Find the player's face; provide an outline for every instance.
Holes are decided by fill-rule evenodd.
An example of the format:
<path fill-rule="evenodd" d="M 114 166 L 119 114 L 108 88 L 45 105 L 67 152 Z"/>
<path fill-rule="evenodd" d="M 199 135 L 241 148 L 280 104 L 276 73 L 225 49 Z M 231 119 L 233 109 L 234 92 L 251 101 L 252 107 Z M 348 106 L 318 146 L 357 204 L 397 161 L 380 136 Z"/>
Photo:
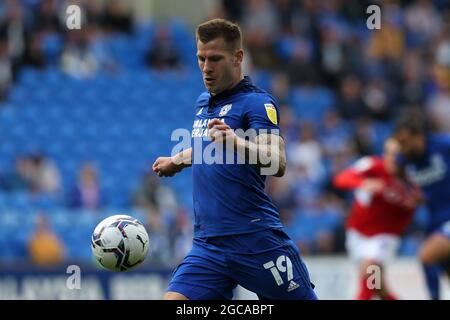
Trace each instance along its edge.
<path fill-rule="evenodd" d="M 240 67 L 242 59 L 242 50 L 238 50 L 234 53 L 227 47 L 223 38 L 217 38 L 206 43 L 202 43 L 199 39 L 197 42 L 197 53 L 199 68 L 200 68 L 205 86 L 210 93 L 217 94 L 231 88 L 239 81 L 240 71 Z"/>
<path fill-rule="evenodd" d="M 395 138 L 400 146 L 400 151 L 407 159 L 411 160 L 419 158 L 423 153 L 425 148 L 425 144 L 423 135 L 413 133 L 406 129 L 403 129 L 395 134 Z"/>
<path fill-rule="evenodd" d="M 396 140 L 392 139 L 388 139 L 385 143 L 384 148 L 384 155 L 383 155 L 386 168 L 388 172 L 393 174 L 396 172 L 397 168 L 396 162 L 398 154 L 399 154 L 400 150 L 400 146 L 398 142 Z"/>

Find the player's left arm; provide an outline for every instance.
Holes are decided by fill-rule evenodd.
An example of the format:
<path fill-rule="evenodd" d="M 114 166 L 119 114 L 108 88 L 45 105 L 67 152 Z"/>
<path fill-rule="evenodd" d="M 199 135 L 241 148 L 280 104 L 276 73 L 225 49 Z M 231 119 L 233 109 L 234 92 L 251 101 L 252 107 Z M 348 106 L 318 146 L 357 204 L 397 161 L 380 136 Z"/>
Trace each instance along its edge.
<path fill-rule="evenodd" d="M 245 159 L 256 159 L 256 164 L 258 167 L 268 169 L 273 168 L 273 174 L 269 174 L 277 177 L 281 177 L 285 174 L 286 168 L 286 156 L 284 139 L 280 136 L 275 134 L 268 134 L 264 133 L 256 136 L 254 143 L 240 138 L 238 136 L 236 143 L 238 152 L 241 149 L 245 150 Z"/>
<path fill-rule="evenodd" d="M 249 129 L 254 130 L 256 137 L 253 142 L 242 141 L 238 140 L 239 143 L 242 143 L 246 151 L 246 159 L 254 160 L 256 156 L 256 164 L 260 169 L 262 175 L 272 175 L 278 177 L 282 177 L 286 170 L 286 163 L 285 142 L 281 134 L 279 125 L 280 121 L 280 111 L 278 106 L 274 99 L 270 95 L 264 94 L 256 94 L 248 96 L 245 110 L 243 114 L 247 121 Z"/>
<path fill-rule="evenodd" d="M 213 119 L 208 125 L 210 137 L 217 143 L 226 141 L 226 146 L 233 146 L 235 151 L 248 162 L 247 163 L 253 164 L 262 169 L 260 173 L 267 175 L 272 175 L 277 177 L 281 177 L 284 175 L 286 168 L 286 160 L 285 143 L 282 137 L 278 135 L 270 133 L 262 133 L 256 136 L 253 142 L 240 137 L 226 124 L 218 119 Z"/>
<path fill-rule="evenodd" d="M 219 139 L 225 138 L 228 142 L 232 138 L 235 150 L 239 156 L 243 157 L 246 163 L 255 165 L 259 168 L 262 175 L 269 175 L 279 177 L 284 175 L 286 168 L 285 143 L 280 133 L 279 123 L 280 119 L 279 109 L 272 97 L 266 94 L 255 93 L 247 96 L 246 100 L 243 101 L 244 107 L 242 113 L 242 118 L 245 124 L 246 130 L 244 134 L 247 138 L 234 134 L 226 124 L 216 119 L 209 123 L 210 135 L 214 141 L 216 134 Z M 218 131 L 223 129 L 223 133 Z"/>

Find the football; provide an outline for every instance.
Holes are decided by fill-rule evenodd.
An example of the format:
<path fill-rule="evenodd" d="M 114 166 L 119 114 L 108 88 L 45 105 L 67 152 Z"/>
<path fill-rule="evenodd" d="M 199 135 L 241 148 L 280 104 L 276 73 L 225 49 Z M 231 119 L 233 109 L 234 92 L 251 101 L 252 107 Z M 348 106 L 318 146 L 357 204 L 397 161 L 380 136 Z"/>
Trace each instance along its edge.
<path fill-rule="evenodd" d="M 111 271 L 119 272 L 128 271 L 136 267 L 144 261 L 147 255 L 149 248 L 149 239 L 147 231 L 141 222 L 135 218 L 125 215 L 115 215 L 107 218 L 100 222 L 93 231 L 91 242 L 91 246 L 93 254 L 101 266 Z"/>

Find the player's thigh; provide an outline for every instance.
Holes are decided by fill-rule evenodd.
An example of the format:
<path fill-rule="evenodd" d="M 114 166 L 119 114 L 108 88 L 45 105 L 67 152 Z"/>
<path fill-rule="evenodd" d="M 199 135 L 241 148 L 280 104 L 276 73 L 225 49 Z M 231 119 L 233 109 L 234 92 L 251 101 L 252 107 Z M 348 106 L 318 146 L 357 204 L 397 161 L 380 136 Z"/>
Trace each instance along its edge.
<path fill-rule="evenodd" d="M 177 297 L 176 295 L 168 293 L 175 293 L 183 296 L 191 300 L 208 300 L 231 299 L 236 283 L 229 277 L 225 259 L 222 254 L 199 248 L 194 245 L 192 250 L 174 272 L 168 287 L 166 296 Z"/>
<path fill-rule="evenodd" d="M 395 257 L 397 252 L 400 245 L 400 237 L 395 235 L 385 234 L 379 234 L 371 237 L 369 246 L 368 247 L 368 258 L 373 260 L 381 264 L 385 263 L 391 260 Z"/>
<path fill-rule="evenodd" d="M 347 252 L 351 259 L 356 262 L 359 262 L 364 259 L 368 258 L 364 256 L 365 254 L 365 248 L 367 241 L 366 237 L 365 237 L 361 234 L 355 230 L 351 229 L 347 229 L 346 234 L 346 239 L 345 244 Z"/>
<path fill-rule="evenodd" d="M 438 231 L 439 232 L 432 233 L 423 243 L 419 251 L 419 255 L 421 262 L 427 265 L 433 264 L 440 263 L 446 260 L 450 257 L 450 236 L 446 233 Z"/>
<path fill-rule="evenodd" d="M 364 262 L 371 261 L 381 265 L 394 257 L 398 249 L 400 243 L 400 239 L 398 236 L 387 234 L 382 234 L 371 236 L 366 236 L 353 229 L 349 229 L 347 232 L 346 246 L 350 256 L 354 261 L 360 264 Z"/>
<path fill-rule="evenodd" d="M 241 285 L 247 289 L 255 293 L 262 299 L 282 299 L 315 300 L 317 297 L 313 289 L 314 287 L 310 280 L 309 274 L 306 267 L 299 254 L 298 250 L 292 242 L 279 248 L 263 253 L 255 255 L 243 254 L 234 254 L 232 260 L 229 264 L 232 270 L 234 279 Z"/>

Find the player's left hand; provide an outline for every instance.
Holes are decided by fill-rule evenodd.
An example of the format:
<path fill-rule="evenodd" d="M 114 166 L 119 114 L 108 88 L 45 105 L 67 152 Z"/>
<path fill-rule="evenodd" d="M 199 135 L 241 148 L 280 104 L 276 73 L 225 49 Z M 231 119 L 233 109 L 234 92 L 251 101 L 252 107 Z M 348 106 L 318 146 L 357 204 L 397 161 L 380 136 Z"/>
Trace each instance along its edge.
<path fill-rule="evenodd" d="M 212 139 L 212 141 L 217 142 L 228 141 L 232 140 L 234 144 L 235 143 L 237 136 L 233 130 L 226 124 L 218 119 L 213 119 L 213 120 L 209 122 L 208 127 L 209 131 L 209 135 Z"/>

